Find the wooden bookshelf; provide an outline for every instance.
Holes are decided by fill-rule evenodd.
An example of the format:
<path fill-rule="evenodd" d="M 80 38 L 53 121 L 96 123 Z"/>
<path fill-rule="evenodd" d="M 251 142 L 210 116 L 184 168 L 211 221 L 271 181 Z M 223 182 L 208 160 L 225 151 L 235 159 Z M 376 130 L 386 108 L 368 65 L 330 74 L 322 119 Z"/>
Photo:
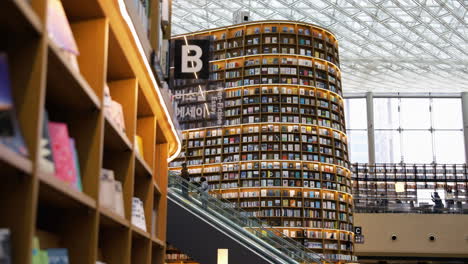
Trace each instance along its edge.
<path fill-rule="evenodd" d="M 200 264 L 194 260 L 189 256 L 185 254 L 178 249 L 170 245 L 169 244 L 166 248 L 166 258 L 165 263 L 178 264 Z"/>
<path fill-rule="evenodd" d="M 334 35 L 326 29 L 306 23 L 290 21 L 256 21 L 231 26 L 206 30 L 173 37 L 174 40 L 210 37 L 212 41 L 212 60 L 210 64 L 210 79 L 206 84 L 191 80 L 173 80 L 178 94 L 192 94 L 187 101 L 182 95 L 178 102 L 183 111 L 208 108 L 213 102 L 213 94 L 222 93 L 222 106 L 206 111 L 204 118 L 189 115 L 179 119 L 183 132 L 182 153 L 172 164 L 171 170 L 178 171 L 182 163 L 187 163 L 190 175 L 196 181 L 202 177 L 207 178 L 211 192 L 231 201 L 246 211 L 250 216 L 260 218 L 290 237 L 330 259 L 336 262 L 353 260 L 353 199 L 351 193 L 351 176 L 345 122 L 338 41 Z M 213 120 L 212 111 L 223 112 L 221 126 L 218 114 Z M 199 97 L 207 99 L 193 99 L 200 89 L 207 91 Z"/>
<path fill-rule="evenodd" d="M 70 263 L 95 263 L 99 260 L 108 263 L 165 263 L 166 217 L 167 169 L 167 159 L 176 153 L 180 144 L 164 102 L 157 90 L 160 83 L 156 83 L 151 71 L 147 66 L 146 58 L 140 51 L 130 25 L 122 16 L 118 1 L 96 0 L 61 0 L 80 52 L 78 59 L 79 70 L 75 69 L 47 34 L 46 19 L 47 0 L 13 0 L 0 2 L 0 31 L 5 37 L 0 43 L 0 50 L 7 53 L 14 101 L 22 134 L 29 153 L 24 157 L 0 144 L 0 168 L 3 177 L 0 186 L 0 206 L 2 213 L 0 228 L 10 228 L 13 263 L 31 264 L 33 237 L 38 236 L 42 248 L 68 248 Z M 39 153 L 45 109 L 50 120 L 67 124 L 69 135 L 75 139 L 83 191 L 78 190 L 66 184 L 50 173 L 44 171 L 40 165 Z M 116 179 L 122 183 L 125 216 L 121 216 L 99 204 L 99 179 L 102 168 L 113 170 Z M 105 84 L 109 87 L 111 98 L 122 105 L 125 127 L 125 131 L 120 130 L 104 113 L 104 96 Z M 143 202 L 146 221 L 146 231 L 131 224 L 132 197 L 139 197 Z M 135 135 L 140 135 L 144 142 L 143 156 L 136 154 Z"/>

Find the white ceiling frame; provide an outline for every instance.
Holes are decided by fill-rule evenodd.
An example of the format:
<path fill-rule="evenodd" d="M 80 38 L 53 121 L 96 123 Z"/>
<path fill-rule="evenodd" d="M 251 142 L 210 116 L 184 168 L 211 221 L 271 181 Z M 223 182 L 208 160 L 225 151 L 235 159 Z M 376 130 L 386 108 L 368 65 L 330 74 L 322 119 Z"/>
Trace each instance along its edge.
<path fill-rule="evenodd" d="M 381 92 L 453 92 L 468 91 L 468 29 L 467 6 L 463 0 L 428 0 L 293 0 L 173 0 L 173 33 L 178 34 L 216 27 L 232 25 L 232 13 L 240 9 L 250 11 L 252 20 L 284 19 L 304 21 L 325 27 L 335 34 L 340 42 L 340 54 L 344 89 L 345 93 L 370 91 Z"/>

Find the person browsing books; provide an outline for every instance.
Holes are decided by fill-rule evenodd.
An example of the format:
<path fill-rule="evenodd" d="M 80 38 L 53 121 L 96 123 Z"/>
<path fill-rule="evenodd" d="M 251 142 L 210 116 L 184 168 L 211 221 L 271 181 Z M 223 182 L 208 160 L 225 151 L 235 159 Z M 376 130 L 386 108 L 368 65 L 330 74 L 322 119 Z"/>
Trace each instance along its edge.
<path fill-rule="evenodd" d="M 205 177 L 201 177 L 200 180 L 200 186 L 199 188 L 200 192 L 200 196 L 202 203 L 202 207 L 205 209 L 207 209 L 207 203 L 209 186 Z"/>
<path fill-rule="evenodd" d="M 183 180 L 182 183 L 182 194 L 185 198 L 189 198 L 188 192 L 188 188 L 189 188 L 188 184 L 190 177 L 187 167 L 187 165 L 186 163 L 182 163 L 181 175 L 180 173 L 180 175 Z"/>

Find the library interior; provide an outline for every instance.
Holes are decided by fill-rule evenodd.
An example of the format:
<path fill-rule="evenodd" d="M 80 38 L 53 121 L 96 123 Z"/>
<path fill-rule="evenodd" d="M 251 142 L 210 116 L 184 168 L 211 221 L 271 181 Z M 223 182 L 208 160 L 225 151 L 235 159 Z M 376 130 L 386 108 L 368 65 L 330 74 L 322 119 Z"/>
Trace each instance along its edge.
<path fill-rule="evenodd" d="M 468 264 L 468 2 L 461 0 L 268 0 L 1 0 L 0 9 L 0 105 L 0 264 L 369 264 Z"/>

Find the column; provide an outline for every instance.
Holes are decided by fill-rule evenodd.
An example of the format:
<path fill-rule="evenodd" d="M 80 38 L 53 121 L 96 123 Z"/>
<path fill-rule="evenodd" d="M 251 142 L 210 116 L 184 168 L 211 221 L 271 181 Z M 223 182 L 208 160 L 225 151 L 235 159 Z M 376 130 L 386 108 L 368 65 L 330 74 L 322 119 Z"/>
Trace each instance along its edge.
<path fill-rule="evenodd" d="M 373 99 L 373 95 L 371 92 L 367 92 L 366 95 L 367 117 L 367 122 L 368 144 L 368 150 L 369 164 L 375 164 L 375 152 L 374 121 L 374 114 Z"/>
<path fill-rule="evenodd" d="M 462 92 L 461 94 L 462 110 L 463 124 L 464 142 L 465 156 L 465 160 L 468 164 L 468 92 Z"/>

